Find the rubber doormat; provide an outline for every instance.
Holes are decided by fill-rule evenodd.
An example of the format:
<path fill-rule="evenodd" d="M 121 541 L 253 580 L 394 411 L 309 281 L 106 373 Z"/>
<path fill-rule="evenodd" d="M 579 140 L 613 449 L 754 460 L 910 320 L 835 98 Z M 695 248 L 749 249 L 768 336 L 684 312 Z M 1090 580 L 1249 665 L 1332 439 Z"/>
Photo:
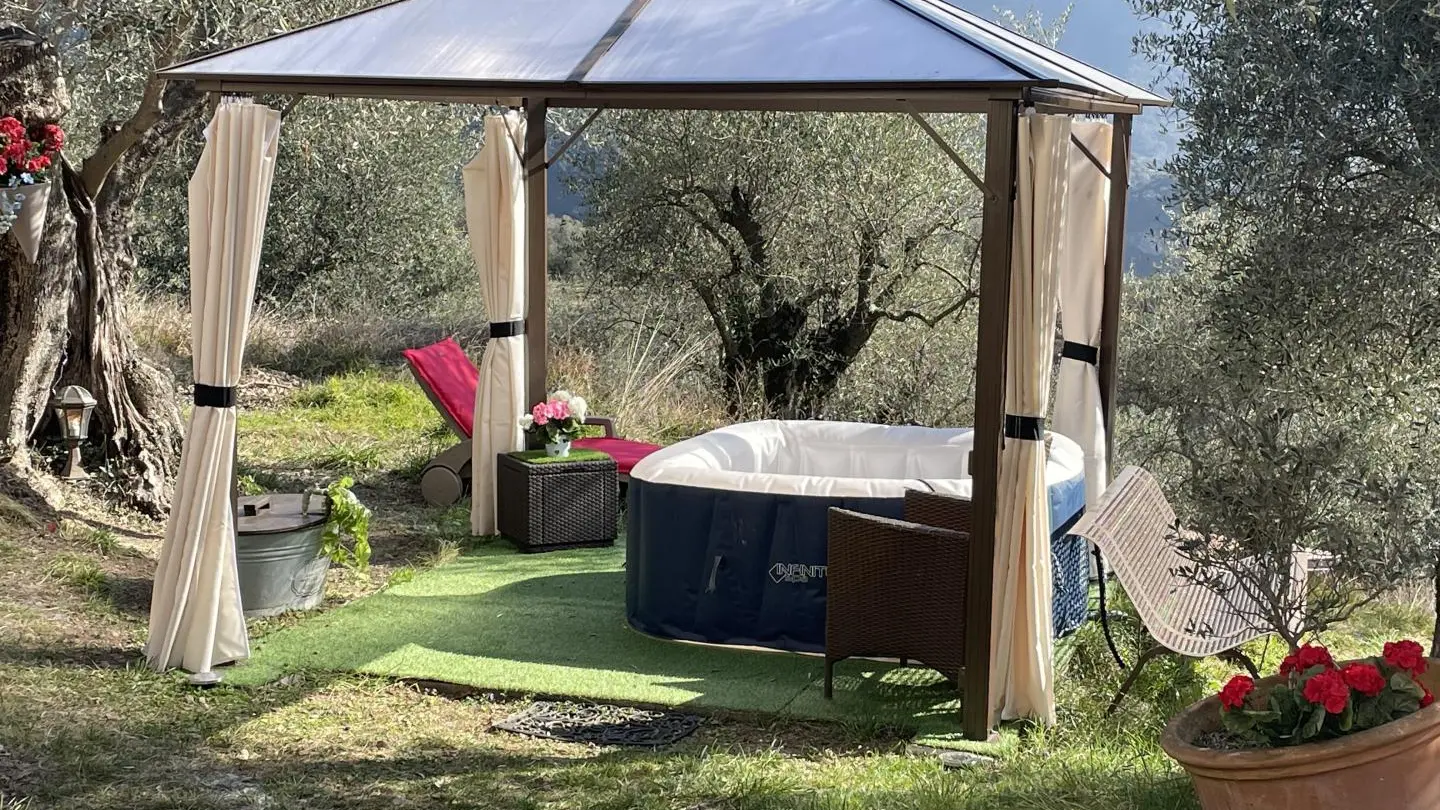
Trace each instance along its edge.
<path fill-rule="evenodd" d="M 695 731 L 700 721 L 699 717 L 674 712 L 585 703 L 536 701 L 523 711 L 508 717 L 495 724 L 495 728 L 534 737 L 607 746 L 627 746 L 658 747 L 673 744 Z"/>

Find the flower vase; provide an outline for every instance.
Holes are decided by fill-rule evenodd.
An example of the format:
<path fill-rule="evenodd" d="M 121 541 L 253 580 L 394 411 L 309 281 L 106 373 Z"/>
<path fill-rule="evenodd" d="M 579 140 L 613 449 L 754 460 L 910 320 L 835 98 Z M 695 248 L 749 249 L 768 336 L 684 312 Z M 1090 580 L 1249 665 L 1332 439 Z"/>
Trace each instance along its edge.
<path fill-rule="evenodd" d="M 562 458 L 570 456 L 571 442 L 569 439 L 563 439 L 555 442 L 547 443 L 545 446 L 547 456 L 553 458 Z"/>
<path fill-rule="evenodd" d="M 49 182 L 0 190 L 0 209 L 5 208 L 6 197 L 16 216 L 11 229 L 28 261 L 33 264 L 37 260 L 40 243 L 44 233 L 51 188 Z M 5 215 L 0 210 L 0 220 Z"/>

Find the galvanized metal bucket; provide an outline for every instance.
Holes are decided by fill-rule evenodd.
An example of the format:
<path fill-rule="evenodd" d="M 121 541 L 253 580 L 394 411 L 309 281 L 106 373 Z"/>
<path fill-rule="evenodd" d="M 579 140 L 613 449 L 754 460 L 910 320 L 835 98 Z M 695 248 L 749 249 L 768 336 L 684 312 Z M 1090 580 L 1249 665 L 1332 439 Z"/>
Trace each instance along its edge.
<path fill-rule="evenodd" d="M 321 603 L 330 560 L 321 555 L 322 535 L 328 516 L 328 504 L 322 496 L 316 499 L 322 507 L 317 513 L 307 513 L 307 495 L 268 495 L 240 499 L 236 525 L 236 555 L 243 611 L 247 619 L 313 609 Z"/>

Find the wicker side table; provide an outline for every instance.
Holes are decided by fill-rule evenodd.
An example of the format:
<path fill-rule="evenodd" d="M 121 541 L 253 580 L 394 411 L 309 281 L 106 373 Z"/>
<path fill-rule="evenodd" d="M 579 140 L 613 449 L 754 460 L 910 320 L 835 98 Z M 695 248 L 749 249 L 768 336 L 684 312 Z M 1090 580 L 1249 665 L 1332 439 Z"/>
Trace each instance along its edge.
<path fill-rule="evenodd" d="M 611 546 L 617 538 L 619 510 L 617 465 L 613 458 L 598 452 L 574 451 L 572 459 L 545 459 L 543 451 L 500 454 L 497 459 L 498 528 L 501 535 L 515 542 L 522 552 L 535 552 L 569 548 Z"/>

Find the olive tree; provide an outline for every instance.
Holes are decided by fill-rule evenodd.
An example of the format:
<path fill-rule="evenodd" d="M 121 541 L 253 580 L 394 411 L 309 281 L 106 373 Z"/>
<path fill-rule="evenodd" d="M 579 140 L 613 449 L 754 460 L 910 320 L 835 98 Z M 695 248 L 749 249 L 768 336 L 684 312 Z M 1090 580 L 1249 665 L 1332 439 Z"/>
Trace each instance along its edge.
<path fill-rule="evenodd" d="M 587 206 L 589 265 L 621 282 L 665 288 L 691 299 L 718 339 L 717 375 L 732 417 L 757 401 L 769 416 L 814 416 L 822 412 L 841 377 L 882 323 L 913 321 L 935 324 L 957 314 L 974 300 L 980 195 L 913 122 L 898 116 L 767 113 L 633 112 L 607 114 L 574 178 Z M 969 121 L 948 128 L 959 144 L 971 145 L 977 130 Z"/>
<path fill-rule="evenodd" d="M 32 126 L 53 121 L 66 125 L 72 136 L 48 210 L 47 236 L 32 264 L 9 240 L 0 245 L 0 459 L 14 476 L 30 478 L 30 441 L 45 423 L 46 401 L 54 384 L 81 383 L 97 395 L 96 424 L 108 459 L 127 485 L 122 489 L 135 506 L 155 513 L 164 509 L 178 452 L 180 425 L 173 380 L 140 357 L 126 321 L 123 295 L 137 270 L 132 235 L 138 203 L 153 171 L 183 133 L 197 134 L 206 109 L 204 97 L 190 84 L 159 81 L 153 71 L 180 59 L 263 34 L 288 23 L 352 5 L 341 0 L 301 3 L 290 0 L 139 0 L 100 4 L 74 0 L 0 0 L 0 107 Z"/>
<path fill-rule="evenodd" d="M 454 292 L 473 292 L 478 280 L 466 244 L 460 170 L 479 148 L 480 129 L 471 126 L 475 108 L 422 103 L 308 98 L 286 105 L 270 211 L 257 286 L 257 299 L 280 311 L 329 314 L 382 311 L 406 315 L 430 308 L 436 300 Z M 139 286 L 151 294 L 189 294 L 188 234 L 178 213 L 185 210 L 186 181 L 198 158 L 201 142 L 196 138 L 182 143 L 157 169 L 151 191 L 139 206 L 135 236 L 140 259 Z"/>
<path fill-rule="evenodd" d="M 1137 7 L 1167 24 L 1141 46 L 1184 78 L 1172 92 L 1187 120 L 1179 152 L 1167 168 L 1176 176 L 1178 219 L 1171 245 L 1187 268 L 1185 277 L 1156 280 L 1137 332 L 1130 332 L 1126 390 L 1131 404 L 1163 420 L 1151 451 L 1168 454 L 1193 524 L 1224 542 L 1191 547 L 1198 569 L 1226 571 L 1268 607 L 1252 619 L 1295 644 L 1434 564 L 1436 477 L 1434 471 L 1435 400 L 1440 383 L 1440 131 L 1440 21 L 1430 0 L 1304 2 L 1245 0 L 1228 9 L 1220 0 L 1136 0 Z M 1323 553 L 1326 570 L 1303 595 L 1290 588 L 1289 557 L 1295 547 Z"/>
<path fill-rule="evenodd" d="M 45 402 L 54 384 L 80 383 L 99 398 L 96 423 L 106 456 L 133 504 L 154 513 L 163 510 L 177 457 L 180 427 L 173 379 L 137 353 L 126 319 L 124 294 L 137 280 L 151 290 L 182 292 L 188 284 L 185 188 L 202 144 L 201 132 L 211 104 L 191 84 L 160 82 L 153 73 L 170 63 L 366 6 L 368 0 L 250 0 L 128 0 L 124 3 L 91 3 L 84 0 L 0 0 L 0 20 L 13 21 L 0 40 L 0 107 L 30 124 L 59 121 L 71 132 L 67 158 L 50 207 L 47 239 L 35 264 L 0 241 L 0 461 L 23 477 L 31 467 L 30 443 L 45 424 Z M 311 302 L 310 308 L 419 307 L 453 285 L 474 283 L 464 244 L 458 170 L 479 144 L 469 111 L 402 103 L 308 102 L 292 106 L 289 99 L 265 99 L 287 110 L 260 283 L 261 295 L 273 303 Z"/>

